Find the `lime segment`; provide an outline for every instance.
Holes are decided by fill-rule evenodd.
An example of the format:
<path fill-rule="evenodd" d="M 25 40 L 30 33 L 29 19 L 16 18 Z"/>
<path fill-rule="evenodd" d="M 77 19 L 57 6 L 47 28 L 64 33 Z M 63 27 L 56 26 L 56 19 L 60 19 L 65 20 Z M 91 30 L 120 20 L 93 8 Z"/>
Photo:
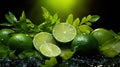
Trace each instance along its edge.
<path fill-rule="evenodd" d="M 61 51 L 61 50 L 57 45 L 50 43 L 45 43 L 41 45 L 39 49 L 39 50 L 44 56 L 49 57 L 55 57 L 59 55 L 60 55 Z"/>
<path fill-rule="evenodd" d="M 33 39 L 33 43 L 35 48 L 38 50 L 39 50 L 40 46 L 45 43 L 51 43 L 56 44 L 55 40 L 53 38 L 52 34 L 51 34 L 47 32 L 41 32 L 37 34 L 36 34 Z"/>
<path fill-rule="evenodd" d="M 57 41 L 62 42 L 68 42 L 72 40 L 73 40 L 76 35 L 76 31 L 75 27 L 69 24 L 65 23 L 61 23 L 56 25 L 55 26 L 53 29 L 53 35 Z"/>

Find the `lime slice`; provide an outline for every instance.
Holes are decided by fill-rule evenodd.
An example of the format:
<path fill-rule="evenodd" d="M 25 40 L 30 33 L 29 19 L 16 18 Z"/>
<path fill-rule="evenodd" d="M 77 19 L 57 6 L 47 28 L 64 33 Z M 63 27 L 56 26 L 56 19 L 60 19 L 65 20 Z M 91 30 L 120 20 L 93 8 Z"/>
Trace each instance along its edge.
<path fill-rule="evenodd" d="M 56 44 L 56 43 L 52 35 L 53 34 L 51 34 L 47 32 L 41 32 L 37 34 L 36 34 L 33 39 L 33 44 L 36 49 L 39 50 L 40 46 L 45 43 L 51 43 Z"/>
<path fill-rule="evenodd" d="M 61 51 L 61 50 L 57 45 L 50 43 L 45 43 L 41 45 L 39 49 L 39 50 L 41 53 L 42 54 L 47 57 L 55 57 L 59 55 L 60 55 Z"/>
<path fill-rule="evenodd" d="M 69 24 L 65 23 L 62 23 L 55 25 L 52 32 L 53 32 L 53 35 L 57 41 L 65 43 L 65 42 L 69 42 L 69 41 L 73 40 L 76 35 L 76 31 L 75 27 Z"/>

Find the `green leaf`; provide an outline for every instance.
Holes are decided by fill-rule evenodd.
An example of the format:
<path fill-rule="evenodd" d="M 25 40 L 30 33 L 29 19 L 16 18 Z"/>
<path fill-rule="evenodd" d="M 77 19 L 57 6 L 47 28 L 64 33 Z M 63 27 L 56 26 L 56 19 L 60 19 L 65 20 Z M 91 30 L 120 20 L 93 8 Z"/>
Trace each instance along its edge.
<path fill-rule="evenodd" d="M 46 8 L 42 7 L 41 7 L 43 11 L 43 16 L 45 19 L 49 18 L 50 14 L 48 10 Z"/>
<path fill-rule="evenodd" d="M 76 18 L 73 23 L 73 26 L 77 29 L 80 23 L 80 19 L 78 18 Z"/>
<path fill-rule="evenodd" d="M 45 60 L 45 65 L 40 65 L 40 67 L 53 67 L 58 63 L 56 58 L 55 57 L 51 57 L 49 60 Z"/>
<path fill-rule="evenodd" d="M 14 52 L 15 54 L 15 50 L 10 50 L 9 52 L 9 56 L 10 58 L 14 58 L 15 56 Z"/>
<path fill-rule="evenodd" d="M 7 57 L 10 50 L 8 46 L 2 45 L 0 43 L 0 58 L 6 58 Z"/>
<path fill-rule="evenodd" d="M 7 21 L 13 24 L 13 21 L 8 14 L 5 14 L 5 17 Z"/>
<path fill-rule="evenodd" d="M 26 20 L 25 12 L 23 10 L 21 17 L 20 16 L 20 21 L 22 21 Z"/>
<path fill-rule="evenodd" d="M 92 17 L 93 16 L 89 15 L 86 17 L 86 21 L 89 21 Z"/>
<path fill-rule="evenodd" d="M 25 50 L 22 52 L 18 54 L 20 55 L 18 55 L 21 59 L 25 58 L 32 57 L 32 56 L 42 58 L 42 56 L 40 55 L 41 54 L 36 51 L 31 49 L 27 49 L 29 50 Z"/>
<path fill-rule="evenodd" d="M 25 23 L 21 23 L 21 28 L 24 32 L 24 33 L 29 31 L 29 29 L 27 25 L 27 23 L 23 22 Z"/>
<path fill-rule="evenodd" d="M 101 17 L 98 15 L 92 15 L 91 19 L 88 21 L 93 22 L 99 21 L 97 20 Z"/>
<path fill-rule="evenodd" d="M 6 27 L 14 26 L 10 23 L 4 22 L 5 23 L 1 23 L 0 26 L 8 26 Z"/>
<path fill-rule="evenodd" d="M 92 30 L 93 32 L 93 30 L 90 26 L 86 25 L 83 25 L 79 26 L 79 28 L 80 32 L 89 34 Z"/>
<path fill-rule="evenodd" d="M 61 51 L 60 57 L 62 57 L 62 59 L 67 60 L 71 58 L 75 52 L 68 48 L 61 48 L 62 52 Z"/>
<path fill-rule="evenodd" d="M 51 26 L 52 28 L 55 24 L 59 23 L 59 20 L 57 12 L 55 15 L 54 13 L 54 15 L 50 21 L 48 22 L 52 22 L 52 26 Z"/>
<path fill-rule="evenodd" d="M 72 24 L 73 22 L 73 14 L 69 14 L 67 20 L 66 18 L 66 23 Z"/>
<path fill-rule="evenodd" d="M 53 17 L 53 22 L 56 22 L 58 19 L 58 14 L 56 13 Z"/>
<path fill-rule="evenodd" d="M 80 25 L 84 24 L 86 21 L 86 17 L 83 17 L 80 23 Z"/>
<path fill-rule="evenodd" d="M 104 55 L 105 57 L 112 58 L 118 55 L 119 55 L 120 52 L 119 47 L 120 49 L 119 43 L 120 43 L 119 39 L 114 38 L 109 40 L 103 44 L 101 44 L 103 45 L 99 47 L 100 53 Z"/>
<path fill-rule="evenodd" d="M 60 19 L 59 18 L 56 22 L 56 24 L 59 24 L 60 23 Z"/>
<path fill-rule="evenodd" d="M 13 24 L 15 22 L 17 22 L 17 18 L 14 16 L 15 15 L 10 12 L 7 14 L 5 14 L 5 17 L 8 21 L 9 22 Z"/>
<path fill-rule="evenodd" d="M 89 26 L 93 25 L 92 24 L 91 22 L 86 22 L 85 24 Z"/>

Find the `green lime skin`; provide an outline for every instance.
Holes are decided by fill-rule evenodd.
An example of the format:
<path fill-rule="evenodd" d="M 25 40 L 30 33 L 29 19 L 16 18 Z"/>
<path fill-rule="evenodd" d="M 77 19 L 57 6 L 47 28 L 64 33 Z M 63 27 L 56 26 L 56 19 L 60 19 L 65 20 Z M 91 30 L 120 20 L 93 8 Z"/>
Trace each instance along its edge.
<path fill-rule="evenodd" d="M 82 55 L 89 55 L 97 53 L 98 52 L 97 48 L 98 50 L 98 43 L 96 39 L 91 35 L 87 34 L 80 34 L 76 36 L 72 42 L 71 46 L 72 50 L 76 50 L 77 51 Z"/>
<path fill-rule="evenodd" d="M 96 38 L 99 43 L 99 45 L 101 45 L 105 43 L 105 42 L 114 38 L 114 36 L 109 30 L 102 28 L 98 28 L 96 29 L 93 31 L 92 31 L 91 35 L 92 35 Z"/>
<path fill-rule="evenodd" d="M 8 41 L 7 45 L 12 49 L 18 51 L 22 51 L 26 49 L 32 49 L 33 48 L 32 39 L 31 37 L 26 34 L 20 33 L 16 34 L 14 34 Z"/>
<path fill-rule="evenodd" d="M 1 44 L 2 42 L 5 46 L 7 42 L 11 36 L 12 33 L 14 33 L 14 31 L 10 29 L 6 28 L 4 28 L 0 30 L 0 38 Z"/>

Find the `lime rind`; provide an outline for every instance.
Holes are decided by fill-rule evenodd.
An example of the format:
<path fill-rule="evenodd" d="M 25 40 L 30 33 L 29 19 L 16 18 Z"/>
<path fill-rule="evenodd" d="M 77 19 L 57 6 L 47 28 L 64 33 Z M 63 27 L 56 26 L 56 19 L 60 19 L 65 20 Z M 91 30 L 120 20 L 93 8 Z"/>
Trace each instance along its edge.
<path fill-rule="evenodd" d="M 55 57 L 61 54 L 61 50 L 57 45 L 50 43 L 45 43 L 41 45 L 39 49 L 39 50 L 41 53 L 42 54 L 47 57 Z"/>
<path fill-rule="evenodd" d="M 76 29 L 75 27 L 70 24 L 65 23 L 62 23 L 55 25 L 52 32 L 54 37 L 57 41 L 65 43 L 68 42 L 72 41 L 76 35 L 77 34 Z"/>

